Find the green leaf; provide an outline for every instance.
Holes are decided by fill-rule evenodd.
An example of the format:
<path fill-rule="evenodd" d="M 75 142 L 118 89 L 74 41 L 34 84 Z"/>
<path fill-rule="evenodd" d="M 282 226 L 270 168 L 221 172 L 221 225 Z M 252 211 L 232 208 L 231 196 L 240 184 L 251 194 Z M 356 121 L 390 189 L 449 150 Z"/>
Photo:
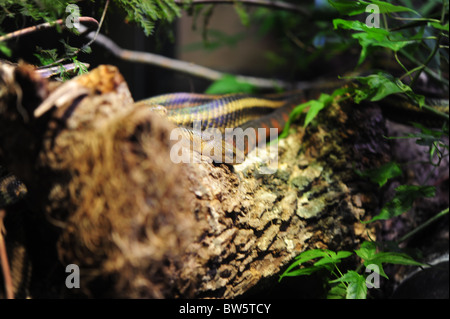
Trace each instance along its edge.
<path fill-rule="evenodd" d="M 328 0 L 328 2 L 342 14 L 349 15 L 349 16 L 356 15 L 366 12 L 367 6 L 371 4 L 377 5 L 380 13 L 405 12 L 412 12 L 418 14 L 415 10 L 402 6 L 394 5 L 385 1 L 379 1 L 375 0 L 365 1 L 341 0 Z"/>
<path fill-rule="evenodd" d="M 88 70 L 87 66 L 79 61 L 78 61 L 76 57 L 74 57 L 73 56 L 72 61 L 76 67 L 77 73 L 77 75 L 85 74 L 88 73 Z"/>
<path fill-rule="evenodd" d="M 347 291 L 347 288 L 344 283 L 338 283 L 338 284 L 331 287 L 327 294 L 327 299 L 345 299 Z"/>
<path fill-rule="evenodd" d="M 372 263 L 377 264 L 385 263 L 396 264 L 406 265 L 419 266 L 424 266 L 425 264 L 416 261 L 410 256 L 408 254 L 396 252 L 380 252 L 371 257 L 373 258 L 364 262 L 365 265 L 368 264 Z"/>
<path fill-rule="evenodd" d="M 238 81 L 235 76 L 231 75 L 225 75 L 220 79 L 214 82 L 206 89 L 205 93 L 210 94 L 217 94 L 240 93 L 252 93 L 255 91 L 255 87 L 250 84 L 241 82 Z"/>
<path fill-rule="evenodd" d="M 364 171 L 355 170 L 356 174 L 360 176 L 365 178 L 369 178 L 372 182 L 376 183 L 381 187 L 390 179 L 401 175 L 402 171 L 400 167 L 397 163 L 393 162 L 388 163 L 381 166 L 381 167 Z"/>
<path fill-rule="evenodd" d="M 354 254 L 353 253 L 349 251 L 338 251 L 336 255 L 336 259 L 342 259 L 350 257 L 350 256 Z"/>
<path fill-rule="evenodd" d="M 377 254 L 377 247 L 375 242 L 370 242 L 366 241 L 361 244 L 360 249 L 356 250 L 355 251 L 356 254 L 363 260 L 366 267 L 371 264 L 375 264 L 377 266 L 379 274 L 387 279 L 388 279 L 388 277 L 384 271 L 383 267 L 381 262 L 377 261 L 374 259 Z"/>
<path fill-rule="evenodd" d="M 180 16 L 180 8 L 175 4 L 173 0 L 142 0 L 138 1 L 119 0 L 115 1 L 124 9 L 127 15 L 127 20 L 138 23 L 141 27 L 147 36 L 151 34 L 154 28 L 154 25 L 157 20 L 165 20 L 171 22 L 176 17 Z"/>
<path fill-rule="evenodd" d="M 304 127 L 308 126 L 317 115 L 326 105 L 324 102 L 319 100 L 311 100 L 309 103 L 309 109 L 306 115 L 304 123 Z M 323 93 L 322 92 L 321 97 L 325 94 Z"/>
<path fill-rule="evenodd" d="M 249 16 L 241 2 L 235 1 L 234 6 L 235 10 L 240 18 L 242 25 L 246 26 L 247 28 L 250 24 L 250 20 Z"/>
<path fill-rule="evenodd" d="M 303 252 L 296 257 L 294 258 L 297 260 L 302 260 L 302 263 L 308 261 L 321 257 L 328 256 L 328 254 L 326 250 L 320 249 L 312 249 Z"/>
<path fill-rule="evenodd" d="M 309 275 L 319 270 L 323 269 L 327 269 L 330 271 L 334 268 L 335 264 L 339 263 L 341 259 L 346 258 L 352 255 L 352 252 L 346 251 L 340 251 L 336 253 L 330 250 L 314 249 L 303 252 L 294 258 L 296 259 L 283 273 L 280 277 L 279 282 L 283 277 L 292 276 Z M 304 263 L 318 258 L 321 258 L 311 266 L 306 267 L 298 269 L 293 269 L 300 266 Z"/>
<path fill-rule="evenodd" d="M 305 128 L 315 117 L 322 109 L 328 106 L 339 96 L 343 96 L 351 91 L 349 88 L 337 88 L 331 95 L 323 93 L 320 96 L 317 100 L 311 100 L 296 106 L 290 114 L 282 133 L 279 136 L 279 138 L 285 138 L 288 134 L 291 123 L 297 119 L 302 114 L 307 107 L 310 107 L 306 115 L 304 124 Z"/>
<path fill-rule="evenodd" d="M 308 126 L 321 110 L 331 104 L 333 100 L 333 97 L 328 94 L 324 93 L 322 93 L 317 100 L 311 100 L 302 104 L 298 105 L 299 110 L 304 111 L 302 110 L 308 106 L 309 106 L 309 110 L 307 112 L 306 117 L 305 115 L 304 127 Z M 296 114 L 298 113 L 297 111 Z"/>
<path fill-rule="evenodd" d="M 372 29 L 370 28 L 369 28 L 363 23 L 359 21 L 355 20 L 346 20 L 338 18 L 339 19 L 333 19 L 333 23 L 334 29 L 338 29 L 339 28 L 352 30 L 357 31 L 366 31 Z M 382 30 L 384 29 L 379 29 Z"/>
<path fill-rule="evenodd" d="M 46 50 L 39 47 L 36 47 L 36 51 L 39 53 L 34 53 L 34 56 L 38 58 L 42 66 L 48 65 L 54 62 L 58 59 L 57 49 L 52 49 Z"/>
<path fill-rule="evenodd" d="M 368 223 L 372 222 L 376 220 L 385 220 L 400 215 L 405 212 L 411 209 L 414 202 L 417 198 L 426 197 L 431 197 L 435 196 L 435 187 L 431 186 L 404 185 L 403 185 L 396 188 L 396 193 L 393 199 L 390 201 L 383 207 L 378 215 L 374 217 L 369 221 L 361 223 Z"/>
<path fill-rule="evenodd" d="M 366 299 L 367 297 L 367 286 L 365 280 L 363 276 L 356 273 L 357 277 L 354 281 L 350 282 L 347 288 L 346 300 L 347 299 Z"/>
<path fill-rule="evenodd" d="M 317 267 L 313 266 L 300 269 L 293 270 L 294 268 L 299 266 L 304 263 L 320 257 L 327 256 L 326 252 L 320 249 L 314 249 L 312 250 L 304 251 L 296 257 L 294 262 L 286 269 L 280 277 L 279 280 L 280 282 L 283 277 L 289 276 L 293 276 L 308 275 L 322 268 L 323 267 Z"/>
<path fill-rule="evenodd" d="M 449 32 L 449 24 L 448 22 L 444 25 L 441 24 L 436 22 L 431 22 L 428 24 L 436 29 L 445 31 Z"/>
<path fill-rule="evenodd" d="M 382 276 L 387 279 L 389 279 L 384 270 L 383 264 L 387 263 L 394 264 L 398 264 L 416 266 L 421 266 L 425 265 L 416 261 L 410 256 L 408 254 L 396 252 L 376 252 L 369 256 L 364 256 L 367 258 L 360 257 L 364 260 L 363 264 L 367 267 L 370 265 L 376 265 L 377 267 L 372 269 L 377 272 Z M 360 251 L 356 253 L 359 254 L 364 255 L 366 252 Z"/>
<path fill-rule="evenodd" d="M 340 251 L 337 253 L 334 252 L 329 250 L 326 250 L 327 255 L 322 257 L 320 260 L 315 263 L 314 262 L 314 266 L 320 266 L 328 264 L 332 264 L 334 265 L 341 262 L 341 259 L 346 258 L 352 255 L 352 252 L 346 251 Z"/>
<path fill-rule="evenodd" d="M 11 49 L 10 49 L 2 42 L 0 42 L 0 51 L 5 55 L 8 57 L 11 57 L 12 53 Z"/>
<path fill-rule="evenodd" d="M 368 100 L 373 102 L 381 100 L 392 94 L 405 94 L 412 100 L 419 105 L 419 107 L 423 106 L 425 102 L 425 97 L 422 95 L 415 94 L 409 86 L 404 84 L 398 79 L 387 73 L 381 72 L 364 77 L 348 77 L 361 83 L 361 86 L 354 90 L 354 99 L 357 104 L 364 100 Z"/>
<path fill-rule="evenodd" d="M 417 39 L 413 37 L 411 38 L 405 38 L 402 34 L 390 32 L 382 28 L 378 28 L 368 27 L 365 23 L 358 21 L 351 21 L 340 19 L 334 19 L 333 22 L 334 29 L 341 28 L 359 32 L 352 34 L 352 37 L 357 40 L 362 47 L 358 64 L 359 65 L 365 60 L 370 50 L 376 47 L 384 47 L 396 52 L 408 45 L 415 42 Z"/>
<path fill-rule="evenodd" d="M 305 102 L 295 107 L 291 113 L 290 112 L 289 118 L 282 132 L 279 136 L 279 138 L 284 138 L 288 135 L 290 126 L 292 122 L 296 120 L 302 113 L 303 115 L 304 110 L 309 106 L 309 102 Z"/>
<path fill-rule="evenodd" d="M 382 13 L 404 12 L 411 12 L 416 14 L 418 15 L 420 14 L 416 11 L 410 8 L 402 6 L 396 5 L 394 5 L 390 3 L 385 1 L 371 0 L 370 1 L 371 3 L 377 5 L 379 8 L 379 12 Z"/>
<path fill-rule="evenodd" d="M 359 274 L 355 271 L 350 270 L 341 277 L 335 280 L 330 281 L 329 283 L 345 282 L 347 285 L 346 299 L 366 299 L 367 295 L 367 289 L 365 277 Z"/>
<path fill-rule="evenodd" d="M 356 39 L 357 39 L 362 48 L 361 51 L 359 60 L 358 65 L 362 64 L 372 48 L 379 47 L 384 47 L 396 52 L 410 44 L 415 43 L 415 41 L 413 40 L 406 39 L 401 35 L 397 33 L 389 33 L 385 30 L 380 28 L 372 28 L 363 32 L 356 33 L 351 36 Z"/>
<path fill-rule="evenodd" d="M 360 14 L 365 12 L 367 5 L 362 2 L 363 1 L 345 0 L 328 0 L 331 6 L 338 10 L 341 14 L 348 15 L 350 16 Z"/>
<path fill-rule="evenodd" d="M 309 267 L 301 268 L 289 271 L 290 272 L 285 272 L 280 276 L 279 280 L 280 282 L 282 278 L 286 277 L 290 277 L 306 275 L 310 275 L 315 272 L 323 268 L 324 267 L 319 267 L 311 266 Z"/>
<path fill-rule="evenodd" d="M 369 260 L 375 256 L 377 247 L 375 242 L 364 241 L 360 246 L 360 248 L 354 251 L 361 259 L 365 260 Z"/>

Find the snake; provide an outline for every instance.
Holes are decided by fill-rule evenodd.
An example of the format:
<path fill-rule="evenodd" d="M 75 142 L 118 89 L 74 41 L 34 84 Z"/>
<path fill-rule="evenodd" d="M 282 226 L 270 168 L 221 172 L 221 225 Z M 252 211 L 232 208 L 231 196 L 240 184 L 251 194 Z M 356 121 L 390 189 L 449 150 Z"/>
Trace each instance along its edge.
<path fill-rule="evenodd" d="M 280 133 L 289 117 L 290 113 L 294 107 L 305 100 L 305 92 L 297 91 L 287 93 L 259 95 L 239 93 L 235 94 L 213 95 L 181 92 L 161 95 L 139 101 L 136 105 L 147 105 L 157 112 L 162 114 L 169 120 L 181 128 L 181 133 L 199 153 L 204 154 L 204 147 L 220 147 L 217 153 L 207 154 L 216 162 L 223 162 L 231 164 L 241 163 L 249 152 L 270 138 L 271 128 L 275 130 L 276 136 Z M 204 131 L 210 129 L 216 129 L 221 135 L 218 140 L 208 140 L 205 136 Z M 242 137 L 242 144 L 238 144 L 236 140 Z M 232 131 L 236 128 L 241 128 L 243 131 Z M 227 135 L 227 129 L 231 129 L 230 135 Z"/>

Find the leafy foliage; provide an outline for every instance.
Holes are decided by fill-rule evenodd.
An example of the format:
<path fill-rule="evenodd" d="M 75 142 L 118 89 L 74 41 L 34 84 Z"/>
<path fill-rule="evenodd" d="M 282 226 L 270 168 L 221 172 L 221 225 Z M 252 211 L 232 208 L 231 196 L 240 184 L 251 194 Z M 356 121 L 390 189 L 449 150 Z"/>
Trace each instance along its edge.
<path fill-rule="evenodd" d="M 309 108 L 306 114 L 304 122 L 304 126 L 308 126 L 321 110 L 328 106 L 340 96 L 339 102 L 346 98 L 342 97 L 347 90 L 346 88 L 339 88 L 334 91 L 331 95 L 326 93 L 322 93 L 317 100 L 311 100 L 307 102 L 301 104 L 296 107 L 291 113 L 283 131 L 280 135 L 280 138 L 283 138 L 288 135 L 289 128 L 292 122 L 298 118 L 302 114 L 303 114 L 305 109 Z"/>
<path fill-rule="evenodd" d="M 359 45 L 360 53 L 356 66 L 360 67 L 367 63 L 373 63 L 373 53 L 381 50 L 395 62 L 404 75 L 398 76 L 391 75 L 390 70 L 379 70 L 364 76 L 345 77 L 357 85 L 343 89 L 339 89 L 329 95 L 323 94 L 316 100 L 312 100 L 297 106 L 292 113 L 283 135 L 287 135 L 287 129 L 290 123 L 303 114 L 308 105 L 310 109 L 305 117 L 305 126 L 309 124 L 317 113 L 335 100 L 339 101 L 344 95 L 349 96 L 357 103 L 364 101 L 381 101 L 391 95 L 402 95 L 418 107 L 430 109 L 424 96 L 415 92 L 418 77 L 423 71 L 435 81 L 435 86 L 448 87 L 448 80 L 443 77 L 441 70 L 443 65 L 448 65 L 448 46 L 441 45 L 441 39 L 448 38 L 448 23 L 445 15 L 448 11 L 448 1 L 442 1 L 439 16 L 425 16 L 441 2 L 435 1 L 416 10 L 411 9 L 410 1 L 405 1 L 409 6 L 395 5 L 385 1 L 328 0 L 329 4 L 343 15 L 354 17 L 365 13 L 368 5 L 377 5 L 382 18 L 379 27 L 372 27 L 358 20 L 335 18 L 332 22 L 334 30 L 339 31 L 347 42 Z M 343 274 L 339 268 L 340 258 L 336 258 L 340 252 L 312 250 L 301 253 L 279 278 L 292 276 L 309 275 L 320 270 L 329 272 L 323 277 L 328 289 L 327 298 L 345 298 L 358 299 L 367 297 L 367 289 L 371 287 L 366 273 L 362 273 L 363 268 L 372 270 L 384 278 L 389 279 L 383 268 L 384 264 L 398 264 L 416 266 L 424 265 L 403 252 L 398 251 L 398 243 L 394 243 L 395 250 L 380 250 L 381 243 L 373 242 L 363 242 L 355 252 L 356 256 L 360 258 L 362 264 L 355 270 L 348 270 Z M 377 216 L 364 223 L 393 218 L 411 210 L 415 201 L 428 197 L 435 197 L 435 187 L 426 185 L 401 185 L 396 188 L 393 198 L 384 205 Z M 421 131 L 402 137 L 415 139 L 417 144 L 428 147 L 429 163 L 436 166 L 448 155 L 448 115 L 440 114 L 445 124 L 441 130 L 431 129 L 419 124 L 412 124 Z M 382 187 L 390 180 L 402 176 L 402 170 L 399 164 L 392 162 L 377 168 L 355 172 L 360 176 L 368 179 Z M 447 208 L 419 226 L 418 229 L 447 214 Z M 387 23 L 388 18 L 401 24 L 389 27 Z M 399 240 L 405 240 L 417 230 L 413 230 Z M 345 258 L 351 257 L 347 251 L 343 251 Z M 403 13 L 402 18 L 397 13 Z M 400 56 L 407 61 L 401 61 Z"/>
<path fill-rule="evenodd" d="M 236 77 L 232 75 L 225 75 L 220 79 L 214 82 L 206 89 L 205 93 L 210 94 L 218 94 L 239 93 L 255 93 L 255 87 L 250 84 L 238 81 Z"/>
<path fill-rule="evenodd" d="M 407 254 L 399 252 L 385 252 L 378 250 L 377 243 L 365 241 L 361 244 L 360 248 L 353 252 L 345 251 L 341 251 L 335 252 L 330 250 L 316 249 L 306 251 L 297 256 L 294 261 L 283 273 L 278 280 L 281 281 L 284 277 L 310 275 L 316 272 L 321 271 L 327 273 L 323 277 L 324 283 L 329 287 L 327 298 L 334 299 L 338 298 L 355 299 L 365 299 L 367 295 L 367 288 L 372 287 L 368 277 L 367 273 L 361 274 L 357 271 L 349 270 L 344 273 L 339 269 L 339 265 L 343 259 L 356 255 L 363 261 L 363 265 L 374 272 L 388 279 L 382 264 L 399 264 L 406 265 L 423 266 L 423 264 L 416 261 Z"/>
<path fill-rule="evenodd" d="M 297 256 L 294 261 L 283 273 L 278 280 L 280 281 L 285 277 L 308 275 L 320 271 L 327 273 L 323 277 L 324 282 L 328 287 L 327 298 L 332 299 L 367 299 L 367 287 L 373 288 L 366 272 L 362 274 L 354 270 L 348 270 L 344 273 L 338 268 L 342 260 L 355 255 L 359 257 L 366 269 L 370 269 L 372 273 L 376 273 L 388 279 L 382 264 L 396 264 L 418 266 L 423 266 L 424 264 L 416 261 L 407 254 L 400 252 L 386 252 L 379 250 L 375 242 L 364 241 L 359 248 L 353 252 L 345 251 L 341 251 L 335 252 L 330 250 L 318 249 L 314 249 L 306 251 Z"/>
<path fill-rule="evenodd" d="M 404 185 L 402 185 L 395 189 L 396 193 L 393 199 L 390 201 L 383 207 L 378 215 L 374 217 L 368 222 L 372 222 L 376 220 L 385 220 L 399 215 L 410 210 L 415 200 L 419 198 L 426 197 L 431 197 L 435 196 L 435 187 L 431 186 Z"/>
<path fill-rule="evenodd" d="M 53 1 L 45 0 L 41 1 L 31 0 L 12 1 L 8 0 L 0 0 L 1 9 L 0 12 L 0 22 L 8 18 L 17 19 L 17 17 L 28 17 L 37 22 L 48 22 L 52 23 L 59 19 L 64 20 L 72 11 L 67 9 L 69 5 L 75 5 L 80 1 L 74 0 L 69 0 Z M 180 15 L 180 10 L 173 0 L 145 0 L 141 1 L 133 0 L 115 0 L 113 1 L 125 11 L 127 20 L 138 23 L 142 28 L 146 35 L 150 35 L 154 27 L 154 23 L 158 20 L 162 20 L 171 21 Z M 77 56 L 79 52 L 90 53 L 91 49 L 88 45 L 84 45 L 80 48 L 74 47 L 69 44 L 68 40 L 60 39 L 63 48 L 60 53 L 56 48 L 46 49 L 37 46 L 34 55 L 39 61 L 41 66 L 59 66 L 61 71 L 60 76 L 61 79 L 69 79 L 71 74 L 78 74 L 87 72 L 86 66 L 78 61 Z M 0 42 L 0 52 L 6 56 L 11 58 L 12 53 L 6 42 Z M 62 63 L 69 60 L 75 65 L 75 72 L 67 73 Z M 54 24 L 57 30 L 61 29 L 60 24 Z M 101 5 L 102 9 L 107 0 L 103 0 Z M 71 31 L 77 33 L 76 29 L 72 27 Z M 0 28 L 0 34 L 4 33 Z"/>
<path fill-rule="evenodd" d="M 0 6 L 4 9 L 0 11 L 0 21 L 2 21 L 7 17 L 12 18 L 19 14 L 26 17 L 29 17 L 36 21 L 43 20 L 46 22 L 50 22 L 63 17 L 64 15 L 65 9 L 68 4 L 73 4 L 77 2 L 76 0 L 65 0 L 60 1 L 44 0 L 40 1 L 24 0 L 17 1 L 5 0 L 0 0 Z"/>
<path fill-rule="evenodd" d="M 138 23 L 142 28 L 146 35 L 150 35 L 154 28 L 155 21 L 162 20 L 166 20 L 170 22 L 175 18 L 180 16 L 180 10 L 173 0 L 116 0 L 117 4 L 124 9 L 127 14 L 127 20 Z"/>
<path fill-rule="evenodd" d="M 369 178 L 372 182 L 376 183 L 381 187 L 386 184 L 388 180 L 396 177 L 401 175 L 402 171 L 400 167 L 397 163 L 393 162 L 388 162 L 390 163 L 385 164 L 378 168 L 373 169 L 369 169 L 363 172 L 359 170 L 354 171 L 361 177 Z"/>

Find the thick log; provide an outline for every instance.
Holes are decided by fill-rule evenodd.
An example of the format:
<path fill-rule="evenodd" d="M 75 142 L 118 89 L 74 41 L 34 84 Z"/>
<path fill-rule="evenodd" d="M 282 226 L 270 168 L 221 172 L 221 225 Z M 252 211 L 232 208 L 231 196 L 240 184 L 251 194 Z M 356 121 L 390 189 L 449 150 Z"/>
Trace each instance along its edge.
<path fill-rule="evenodd" d="M 199 163 L 174 163 L 170 158 L 174 142 L 169 139 L 174 126 L 164 118 L 141 106 L 135 106 L 123 79 L 114 67 L 102 66 L 88 74 L 57 86 L 34 76 L 26 67 L 8 71 L 11 76 L 2 80 L 8 89 L 0 99 L 0 156 L 3 163 L 27 185 L 30 205 L 40 219 L 57 227 L 54 245 L 57 250 L 60 269 L 71 263 L 80 266 L 81 291 L 89 297 L 172 298 L 176 297 L 215 298 L 235 298 L 266 289 L 276 281 L 283 270 L 300 252 L 313 248 L 352 249 L 368 236 L 375 238 L 374 229 L 363 226 L 359 221 L 369 218 L 379 205 L 378 193 L 375 187 L 357 177 L 353 170 L 375 167 L 389 160 L 389 147 L 382 137 L 385 132 L 383 117 L 376 107 L 360 107 L 356 109 L 351 104 L 333 105 L 322 112 L 315 123 L 306 130 L 295 124 L 289 136 L 279 142 L 277 160 L 271 167 L 250 158 L 242 164 L 233 166 L 215 164 L 197 154 L 192 155 Z M 17 93 L 10 85 L 19 74 L 25 74 L 28 89 L 43 88 L 28 105 L 18 108 L 15 104 Z M 43 100 L 48 107 L 40 118 L 34 117 L 33 112 Z M 258 159 L 275 154 L 260 152 Z M 24 136 L 30 139 L 30 143 L 18 143 Z"/>

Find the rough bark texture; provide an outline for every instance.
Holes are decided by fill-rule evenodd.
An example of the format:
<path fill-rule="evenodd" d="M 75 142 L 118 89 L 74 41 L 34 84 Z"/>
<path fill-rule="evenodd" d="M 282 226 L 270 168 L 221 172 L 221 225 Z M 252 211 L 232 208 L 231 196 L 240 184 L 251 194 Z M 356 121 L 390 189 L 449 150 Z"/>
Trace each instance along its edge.
<path fill-rule="evenodd" d="M 28 247 L 32 256 L 39 255 L 39 250 L 47 251 L 47 265 L 53 265 L 57 271 L 47 275 L 58 279 L 48 280 L 57 296 L 72 296 L 64 288 L 64 266 L 74 263 L 80 267 L 82 294 L 91 297 L 162 297 L 233 298 L 264 290 L 275 283 L 284 268 L 302 251 L 313 248 L 344 249 L 351 250 L 369 235 L 374 238 L 374 229 L 363 226 L 360 221 L 369 217 L 380 205 L 376 187 L 355 176 L 354 169 L 375 167 L 389 160 L 389 147 L 382 137 L 385 133 L 384 121 L 378 109 L 370 106 L 334 105 L 322 112 L 317 121 L 306 130 L 296 125 L 286 140 L 280 140 L 275 173 L 265 174 L 265 165 L 249 159 L 239 166 L 215 165 L 195 154 L 200 163 L 176 164 L 169 159 L 173 142 L 169 138 L 173 125 L 144 107 L 135 107 L 124 82 L 117 70 L 112 67 L 101 67 L 88 75 L 72 80 L 71 92 L 78 89 L 85 93 L 62 101 L 53 97 L 57 89 L 43 80 L 34 78 L 32 72 L 24 68 L 2 74 L 2 86 L 7 87 L 0 99 L 1 142 L 0 157 L 4 164 L 26 183 L 29 192 L 28 197 L 34 220 L 39 221 L 26 236 L 46 242 L 46 248 L 35 244 Z M 45 272 L 41 259 L 36 258 L 32 261 L 35 273 L 29 296 L 37 298 L 44 296 L 39 277 Z M 25 87 L 15 85 L 21 73 L 35 99 L 19 108 L 16 97 Z M 32 112 L 41 101 L 53 98 L 58 107 L 35 119 Z M 37 95 L 36 87 L 44 88 Z M 44 233 L 49 228 L 51 235 Z"/>

